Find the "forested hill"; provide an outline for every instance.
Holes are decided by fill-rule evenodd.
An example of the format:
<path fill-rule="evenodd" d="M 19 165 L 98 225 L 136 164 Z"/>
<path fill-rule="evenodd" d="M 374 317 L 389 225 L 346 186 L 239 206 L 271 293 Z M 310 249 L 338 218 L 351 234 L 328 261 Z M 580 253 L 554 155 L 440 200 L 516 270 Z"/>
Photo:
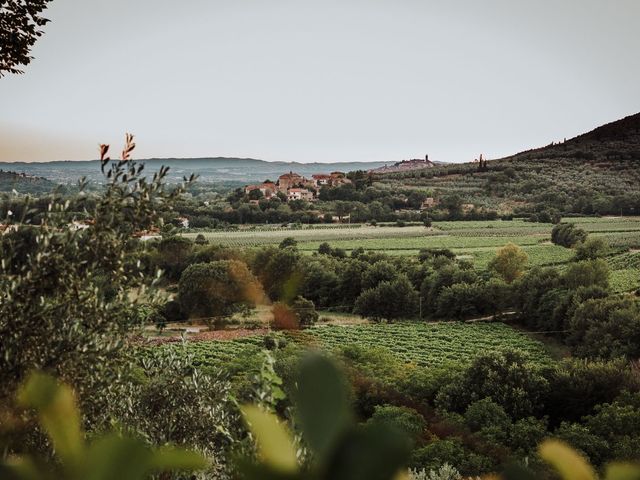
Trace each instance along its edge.
<path fill-rule="evenodd" d="M 436 196 L 454 195 L 460 197 L 462 202 L 472 204 L 479 208 L 495 210 L 499 213 L 535 214 L 542 212 L 593 214 L 640 214 L 640 114 L 636 114 L 605 125 L 574 138 L 485 163 L 452 164 L 414 173 L 381 175 L 376 180 L 393 188 L 405 187 L 416 188 Z"/>
<path fill-rule="evenodd" d="M 38 194 L 47 193 L 53 190 L 57 185 L 57 184 L 45 178 L 0 169 L 0 192 L 8 192 L 15 191 L 22 194 Z"/>
<path fill-rule="evenodd" d="M 553 144 L 540 148 L 519 153 L 510 157 L 506 157 L 504 160 L 514 159 L 541 158 L 568 158 L 593 160 L 640 159 L 640 113 L 604 125 L 586 133 L 560 143 Z"/>

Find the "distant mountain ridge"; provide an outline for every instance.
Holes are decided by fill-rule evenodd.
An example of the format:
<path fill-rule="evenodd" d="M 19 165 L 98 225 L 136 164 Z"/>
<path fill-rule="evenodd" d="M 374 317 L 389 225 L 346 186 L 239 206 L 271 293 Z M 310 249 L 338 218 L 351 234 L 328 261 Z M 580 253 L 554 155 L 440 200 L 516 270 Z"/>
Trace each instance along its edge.
<path fill-rule="evenodd" d="M 281 174 L 293 171 L 305 176 L 320 173 L 328 173 L 334 171 L 370 170 L 383 166 L 390 162 L 351 162 L 307 163 L 276 161 L 272 162 L 250 158 L 211 157 L 213 158 L 161 158 L 139 159 L 138 161 L 145 164 L 151 174 L 158 170 L 162 165 L 170 167 L 169 181 L 178 181 L 192 173 L 198 174 L 200 182 L 209 183 L 227 182 L 248 183 L 270 179 L 275 180 Z M 92 181 L 99 182 L 103 181 L 98 160 L 81 161 L 22 162 L 0 163 L 0 168 L 47 178 L 52 181 L 63 184 L 74 183 L 83 175 Z"/>

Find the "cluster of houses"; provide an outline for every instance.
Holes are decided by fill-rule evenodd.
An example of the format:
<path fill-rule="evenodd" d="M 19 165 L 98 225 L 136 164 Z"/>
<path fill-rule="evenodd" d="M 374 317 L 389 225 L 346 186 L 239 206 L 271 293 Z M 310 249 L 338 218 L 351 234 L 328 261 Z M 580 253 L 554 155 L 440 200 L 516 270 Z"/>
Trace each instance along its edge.
<path fill-rule="evenodd" d="M 352 183 L 343 172 L 332 172 L 329 174 L 315 174 L 308 178 L 291 171 L 279 176 L 277 182 L 266 181 L 260 184 L 248 185 L 244 187 L 244 191 L 247 195 L 256 190 L 260 191 L 263 199 L 269 199 L 275 196 L 280 192 L 286 196 L 287 201 L 299 200 L 312 201 L 317 200 L 317 196 L 320 189 L 324 187 L 335 187 L 346 184 Z M 256 203 L 259 201 L 254 199 L 250 201 Z"/>

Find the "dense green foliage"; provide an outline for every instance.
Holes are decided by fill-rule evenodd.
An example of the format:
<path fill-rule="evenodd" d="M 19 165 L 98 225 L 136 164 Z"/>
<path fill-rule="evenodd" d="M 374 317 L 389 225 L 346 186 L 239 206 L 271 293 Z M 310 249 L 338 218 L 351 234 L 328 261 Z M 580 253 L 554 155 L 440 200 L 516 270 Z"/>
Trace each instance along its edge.
<path fill-rule="evenodd" d="M 29 64 L 32 59 L 30 53 L 33 46 L 43 33 L 42 28 L 49 21 L 41 15 L 47 7 L 51 0 L 4 0 L 1 6 L 0 13 L 0 77 L 7 73 L 14 74 L 24 73 L 21 68 Z"/>

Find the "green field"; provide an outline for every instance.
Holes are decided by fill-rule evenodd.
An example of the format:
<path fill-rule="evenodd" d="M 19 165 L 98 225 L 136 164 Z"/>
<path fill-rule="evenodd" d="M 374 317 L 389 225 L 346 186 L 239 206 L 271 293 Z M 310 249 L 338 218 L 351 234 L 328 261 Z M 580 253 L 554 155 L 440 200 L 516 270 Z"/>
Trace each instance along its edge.
<path fill-rule="evenodd" d="M 508 243 L 519 245 L 529 256 L 529 266 L 542 266 L 559 265 L 569 262 L 574 254 L 573 250 L 554 245 L 550 243 L 551 224 L 535 223 L 518 220 L 507 221 L 496 220 L 492 221 L 447 221 L 434 223 L 432 228 L 417 226 L 398 227 L 394 226 L 336 225 L 316 225 L 291 228 L 259 226 L 230 231 L 203 232 L 204 236 L 213 244 L 235 247 L 254 247 L 277 244 L 287 237 L 293 237 L 299 242 L 298 247 L 303 253 L 310 254 L 316 251 L 321 243 L 325 242 L 349 252 L 356 248 L 393 255 L 415 256 L 422 248 L 449 248 L 460 258 L 472 261 L 476 269 L 485 269 L 500 247 Z M 640 248 L 640 217 L 577 217 L 564 220 L 575 223 L 594 236 L 605 238 L 612 247 L 621 250 Z M 625 252 L 609 258 L 612 288 L 619 292 L 632 290 L 640 286 L 640 261 L 630 262 Z M 185 233 L 186 237 L 193 238 L 199 233 Z"/>
<path fill-rule="evenodd" d="M 401 360 L 423 366 L 437 366 L 452 362 L 468 362 L 479 354 L 504 349 L 518 349 L 525 353 L 531 360 L 543 364 L 551 363 L 552 359 L 542 343 L 502 323 L 494 322 L 456 323 L 420 323 L 407 322 L 391 324 L 332 325 L 323 325 L 293 334 L 284 334 L 292 341 L 329 351 L 345 346 L 352 345 L 367 347 L 381 347 L 387 349 Z M 166 345 L 160 348 L 175 349 L 179 351 L 183 349 L 194 357 L 194 364 L 207 368 L 215 368 L 228 363 L 233 363 L 237 357 L 257 354 L 263 348 L 263 336 L 257 335 L 230 341 L 216 341 L 187 343 L 183 345 Z"/>
<path fill-rule="evenodd" d="M 403 360 L 423 366 L 437 366 L 453 361 L 465 363 L 480 354 L 492 351 L 507 349 L 517 349 L 523 351 L 531 360 L 541 363 L 549 363 L 551 359 L 543 344 L 502 323 L 477 322 L 473 323 L 447 322 L 449 323 L 416 323 L 368 324 L 348 326 L 332 325 L 319 326 L 309 331 L 320 345 L 329 350 L 348 345 L 356 345 L 368 347 L 384 347 Z"/>

